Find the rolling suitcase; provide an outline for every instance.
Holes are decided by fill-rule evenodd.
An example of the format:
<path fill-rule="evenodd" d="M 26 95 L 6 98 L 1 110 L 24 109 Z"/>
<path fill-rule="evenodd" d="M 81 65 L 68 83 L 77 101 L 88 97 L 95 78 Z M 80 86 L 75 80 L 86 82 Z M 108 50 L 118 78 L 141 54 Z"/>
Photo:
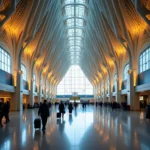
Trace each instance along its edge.
<path fill-rule="evenodd" d="M 40 130 L 41 126 L 41 120 L 42 119 L 38 118 L 34 120 L 34 127 L 35 129 L 39 128 Z"/>
<path fill-rule="evenodd" d="M 59 112 L 58 111 L 56 115 L 57 119 L 61 118 L 61 113 Z"/>

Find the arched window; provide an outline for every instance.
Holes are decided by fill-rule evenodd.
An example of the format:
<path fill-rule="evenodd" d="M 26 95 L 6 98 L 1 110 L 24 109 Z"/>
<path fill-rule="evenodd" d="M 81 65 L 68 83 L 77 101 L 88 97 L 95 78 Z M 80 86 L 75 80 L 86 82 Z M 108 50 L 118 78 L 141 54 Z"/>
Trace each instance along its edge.
<path fill-rule="evenodd" d="M 9 73 L 11 72 L 11 68 L 10 70 L 11 64 L 11 59 L 9 54 L 1 47 L 0 48 L 0 69 L 5 71 Z"/>
<path fill-rule="evenodd" d="M 142 53 L 140 56 L 139 60 L 140 72 L 140 73 L 145 71 L 149 69 L 150 69 L 150 47 L 148 48 L 143 52 Z"/>
<path fill-rule="evenodd" d="M 23 80 L 27 81 L 25 80 L 27 80 L 27 72 L 26 68 L 22 63 L 21 65 L 21 69 L 23 72 Z"/>
<path fill-rule="evenodd" d="M 129 67 L 129 64 L 128 64 L 124 67 L 123 76 L 123 80 L 127 80 Z"/>

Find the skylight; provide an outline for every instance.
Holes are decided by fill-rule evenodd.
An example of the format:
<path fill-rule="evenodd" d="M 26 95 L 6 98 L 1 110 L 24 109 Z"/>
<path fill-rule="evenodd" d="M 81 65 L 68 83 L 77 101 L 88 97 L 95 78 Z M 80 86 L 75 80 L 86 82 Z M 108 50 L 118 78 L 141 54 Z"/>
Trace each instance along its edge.
<path fill-rule="evenodd" d="M 85 31 L 84 31 L 86 23 L 86 20 L 85 20 L 87 12 L 87 0 L 64 0 L 63 3 L 63 12 L 65 20 L 66 30 L 66 34 L 68 42 L 68 50 L 70 54 L 71 63 L 74 64 L 79 64 L 80 60 L 80 55 L 83 50 L 84 44 L 84 37 Z"/>

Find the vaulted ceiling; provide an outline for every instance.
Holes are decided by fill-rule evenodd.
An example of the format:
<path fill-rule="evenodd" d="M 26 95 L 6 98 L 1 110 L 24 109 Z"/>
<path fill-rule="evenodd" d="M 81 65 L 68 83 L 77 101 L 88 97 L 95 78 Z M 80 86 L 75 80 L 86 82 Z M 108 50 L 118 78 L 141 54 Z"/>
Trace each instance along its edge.
<path fill-rule="evenodd" d="M 130 57 L 135 55 L 140 47 L 140 43 L 150 38 L 150 32 L 149 28 L 150 24 L 150 0 L 0 0 L 0 40 L 1 44 L 7 45 L 8 49 L 17 62 L 17 56 L 21 56 L 22 60 L 28 66 L 28 70 L 34 68 L 39 73 L 54 81 L 58 84 L 72 64 L 76 64 L 80 65 L 83 71 L 93 85 L 95 81 L 99 81 L 112 71 L 116 70 L 125 58 L 127 61 Z M 16 61 L 15 65 L 17 65 Z"/>

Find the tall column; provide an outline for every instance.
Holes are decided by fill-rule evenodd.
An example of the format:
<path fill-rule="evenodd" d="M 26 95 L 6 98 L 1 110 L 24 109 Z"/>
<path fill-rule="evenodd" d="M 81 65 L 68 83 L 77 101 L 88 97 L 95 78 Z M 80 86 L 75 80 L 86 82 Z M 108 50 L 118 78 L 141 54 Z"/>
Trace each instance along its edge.
<path fill-rule="evenodd" d="M 120 103 L 121 101 L 121 91 L 120 86 L 120 82 L 119 78 L 116 82 L 116 101 Z"/>
<path fill-rule="evenodd" d="M 140 110 L 140 109 L 139 94 L 135 92 L 134 79 L 133 72 L 132 72 L 128 75 L 127 86 L 127 102 L 129 106 L 130 104 L 130 109 L 133 110 Z"/>
<path fill-rule="evenodd" d="M 41 98 L 42 90 L 41 84 L 40 82 L 39 86 L 38 99 L 39 104 L 41 101 L 42 103 L 42 96 Z"/>
<path fill-rule="evenodd" d="M 34 88 L 36 88 L 32 86 L 34 86 L 33 83 L 33 79 L 31 79 L 30 82 L 30 86 L 29 99 L 29 104 L 33 106 L 34 104 Z"/>
<path fill-rule="evenodd" d="M 104 84 L 104 102 L 107 102 L 107 90 L 106 89 L 107 87 L 106 83 L 107 83 L 105 79 Z"/>
<path fill-rule="evenodd" d="M 112 93 L 111 82 L 109 85 L 109 95 L 108 102 L 112 102 Z"/>
<path fill-rule="evenodd" d="M 22 102 L 23 104 L 23 84 L 22 75 L 17 69 L 16 72 L 16 90 L 14 94 L 12 96 L 11 110 L 14 111 L 22 111 L 23 107 Z"/>

